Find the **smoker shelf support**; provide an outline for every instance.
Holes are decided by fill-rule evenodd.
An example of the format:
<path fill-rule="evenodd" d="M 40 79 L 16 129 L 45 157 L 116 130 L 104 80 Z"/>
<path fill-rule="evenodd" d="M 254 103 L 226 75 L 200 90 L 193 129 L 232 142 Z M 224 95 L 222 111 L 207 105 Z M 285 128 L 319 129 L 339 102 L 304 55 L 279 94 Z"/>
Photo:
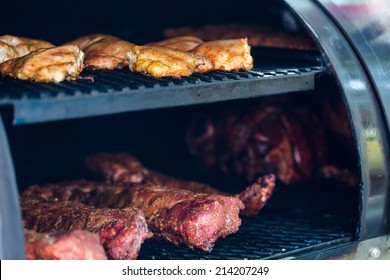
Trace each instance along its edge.
<path fill-rule="evenodd" d="M 18 192 L 13 164 L 10 152 L 7 136 L 1 116 L 0 117 L 0 259 L 24 259 L 25 254 L 24 251 L 24 241 L 21 220 L 21 214 L 18 197 Z"/>

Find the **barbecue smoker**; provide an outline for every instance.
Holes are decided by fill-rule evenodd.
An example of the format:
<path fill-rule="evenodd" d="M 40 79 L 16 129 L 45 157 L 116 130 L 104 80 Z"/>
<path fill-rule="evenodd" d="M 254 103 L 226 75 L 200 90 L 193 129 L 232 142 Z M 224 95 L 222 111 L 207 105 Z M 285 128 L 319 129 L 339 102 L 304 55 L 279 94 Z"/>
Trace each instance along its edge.
<path fill-rule="evenodd" d="M 310 180 L 288 187 L 279 182 L 269 203 L 257 216 L 243 219 L 240 229 L 237 233 L 218 241 L 212 253 L 172 245 L 160 240 L 147 240 L 142 246 L 139 259 L 366 259 L 390 258 L 389 173 L 390 69 L 390 24 L 389 3 L 383 0 L 371 1 L 291 0 L 279 1 L 226 1 L 222 4 L 198 1 L 179 4 L 174 1 L 155 1 L 151 3 L 132 3 L 118 0 L 87 3 L 70 0 L 60 8 L 50 1 L 6 1 L 2 5 L 5 12 L 0 19 L 0 34 L 10 34 L 48 40 L 60 44 L 81 35 L 93 33 L 108 33 L 141 44 L 162 39 L 163 30 L 170 27 L 191 26 L 198 27 L 206 24 L 247 23 L 279 27 L 290 33 L 307 34 L 315 43 L 317 50 L 293 50 L 284 48 L 252 47 L 255 68 L 250 71 L 228 72 L 219 71 L 178 79 L 156 79 L 131 73 L 127 69 L 110 71 L 84 71 L 82 76 L 92 76 L 94 81 L 85 80 L 69 81 L 56 84 L 41 84 L 0 77 L 0 108 L 2 120 L 0 127 L 0 259 L 24 259 L 24 243 L 18 196 L 28 185 L 91 177 L 84 168 L 84 157 L 90 153 L 100 151 L 127 151 L 137 156 L 146 165 L 176 177 L 206 182 L 234 193 L 242 185 L 240 179 L 232 178 L 225 174 L 210 173 L 200 168 L 196 159 L 190 155 L 183 136 L 191 116 L 200 110 L 218 111 L 226 107 L 245 108 L 250 104 L 267 102 L 270 98 L 286 98 L 310 107 L 321 102 L 323 96 L 336 96 L 343 104 L 352 134 L 349 147 L 356 158 L 354 164 L 359 179 L 358 188 L 340 188 L 327 186 L 326 181 Z"/>

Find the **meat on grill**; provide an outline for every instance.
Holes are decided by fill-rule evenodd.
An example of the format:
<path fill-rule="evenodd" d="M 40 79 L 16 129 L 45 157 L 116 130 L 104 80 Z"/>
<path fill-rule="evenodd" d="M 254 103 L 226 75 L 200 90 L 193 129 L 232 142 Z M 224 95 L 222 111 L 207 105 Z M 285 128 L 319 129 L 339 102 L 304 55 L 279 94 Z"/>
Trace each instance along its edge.
<path fill-rule="evenodd" d="M 178 77 L 189 76 L 195 73 L 204 73 L 213 70 L 211 62 L 202 56 L 179 50 L 167 47 L 153 46 L 135 46 L 126 54 L 129 61 L 129 67 L 131 71 L 150 75 L 156 78 L 169 77 Z"/>
<path fill-rule="evenodd" d="M 130 51 L 134 44 L 116 37 L 110 35 L 98 34 L 92 34 L 94 35 L 89 35 L 78 38 L 66 44 L 73 44 L 77 45 L 84 51 L 85 55 L 84 63 L 86 68 L 95 69 L 120 69 L 125 67 L 128 65 L 128 61 L 126 57 L 126 53 Z"/>
<path fill-rule="evenodd" d="M 25 230 L 24 233 L 25 240 L 26 258 L 28 260 L 107 260 L 103 247 L 100 243 L 98 235 L 87 231 L 75 230 L 50 233 L 38 233 L 32 230 Z"/>
<path fill-rule="evenodd" d="M 180 37 L 176 37 L 157 42 L 149 43 L 145 45 L 148 46 L 154 46 L 167 47 L 176 49 L 184 51 L 189 51 L 193 49 L 199 45 L 204 42 L 202 40 L 196 37 L 190 36 L 178 36 Z"/>
<path fill-rule="evenodd" d="M 250 53 L 251 48 L 248 44 L 247 38 L 240 38 L 242 39 L 221 40 L 209 41 L 201 44 L 194 49 L 189 52 L 200 55 L 206 58 L 211 62 L 213 66 L 213 70 L 233 71 L 234 70 L 249 70 L 253 68 L 253 58 Z"/>
<path fill-rule="evenodd" d="M 129 259 L 136 259 L 143 241 L 151 236 L 144 217 L 140 210 L 131 208 L 117 209 L 101 208 L 97 208 L 74 202 L 44 202 L 35 200 L 28 196 L 22 196 L 21 203 L 23 219 L 25 228 L 34 230 L 40 233 L 45 233 L 74 230 L 86 230 L 98 234 L 101 242 L 107 254 L 108 258 L 120 260 Z"/>
<path fill-rule="evenodd" d="M 5 43 L 14 48 L 16 52 L 16 56 L 14 57 L 20 57 L 28 54 L 39 49 L 43 49 L 55 47 L 56 46 L 51 43 L 46 41 L 28 38 L 20 37 L 9 35 L 2 35 L 4 36 L 0 36 L 0 41 L 1 41 Z"/>
<path fill-rule="evenodd" d="M 142 185 L 138 184 L 116 185 L 82 181 L 73 182 L 44 186 L 31 186 L 21 196 L 48 201 L 75 201 L 98 207 L 109 207 L 116 211 L 122 211 L 116 208 L 134 207 L 142 210 L 146 218 L 149 229 L 153 232 L 154 236 L 163 238 L 175 244 L 183 243 L 191 247 L 199 248 L 206 251 L 211 251 L 217 239 L 221 237 L 225 237 L 238 231 L 241 221 L 238 214 L 244 206 L 238 198 L 220 195 L 210 195 L 192 192 L 188 190 L 176 189 L 158 185 Z M 35 217 L 40 211 L 31 209 L 30 220 L 27 215 L 27 221 L 38 221 Z M 38 222 L 34 222 L 30 227 L 36 226 Z M 40 216 L 44 218 L 48 214 L 44 213 Z M 55 225 L 50 220 L 49 227 Z"/>
<path fill-rule="evenodd" d="M 285 31 L 260 25 L 240 24 L 223 24 L 219 25 L 207 25 L 199 27 L 191 27 L 187 26 L 176 28 L 169 28 L 164 31 L 164 37 L 169 38 L 180 36 L 194 36 L 200 38 L 205 41 L 222 40 L 236 38 L 242 38 L 247 37 L 248 41 L 251 46 L 258 46 L 307 50 L 315 50 L 317 49 L 313 41 L 308 36 L 299 34 L 287 33 Z"/>
<path fill-rule="evenodd" d="M 99 153 L 89 156 L 86 160 L 86 164 L 89 169 L 94 172 L 103 175 L 108 181 L 118 183 L 131 183 L 154 184 L 162 185 L 177 189 L 183 189 L 198 193 L 229 195 L 221 191 L 206 184 L 198 182 L 180 180 L 160 173 L 145 167 L 134 157 L 126 153 L 116 152 L 118 153 Z M 275 175 L 267 175 L 262 177 L 257 178 L 257 180 L 244 190 L 238 194 L 234 196 L 240 199 L 244 203 L 245 207 L 240 214 L 244 216 L 252 216 L 258 214 L 270 198 L 275 186 Z"/>
<path fill-rule="evenodd" d="M 17 56 L 17 52 L 15 48 L 2 41 L 0 41 L 0 63 L 1 63 Z"/>
<path fill-rule="evenodd" d="M 63 46 L 45 49 L 41 49 L 31 52 L 24 56 L 10 59 L 0 64 L 0 73 L 5 75 L 23 80 L 33 80 L 37 82 L 60 82 L 64 80 L 73 80 L 79 77 L 80 72 L 82 71 L 84 67 L 83 62 L 84 54 L 76 45 L 65 45 Z"/>
<path fill-rule="evenodd" d="M 359 184 L 353 164 L 354 160 L 353 152 L 350 148 L 352 139 L 351 131 L 345 114 L 339 114 L 340 106 L 336 106 L 337 110 L 327 111 L 335 107 L 328 104 L 326 100 L 320 105 L 324 108 L 326 114 L 319 109 L 316 115 L 315 109 L 308 106 L 297 105 L 287 99 L 279 98 L 273 98 L 264 103 L 249 106 L 244 109 L 229 108 L 215 112 L 206 111 L 197 113 L 187 129 L 186 140 L 190 152 L 197 157 L 206 169 L 218 170 L 226 174 L 240 175 L 250 180 L 262 174 L 271 172 L 275 174 L 277 178 L 287 184 L 291 184 L 306 181 L 315 177 L 324 179 L 328 185 L 343 185 L 349 187 L 355 187 Z M 336 123 L 350 129 L 339 134 L 335 133 L 340 130 Z"/>
<path fill-rule="evenodd" d="M 224 112 L 216 113 L 199 113 L 193 120 L 186 133 L 186 139 L 190 152 L 199 158 L 206 168 L 217 169 L 229 174 L 237 174 L 252 180 L 262 174 L 272 172 L 276 174 L 277 178 L 287 184 L 303 181 L 311 177 L 313 169 L 327 161 L 328 149 L 325 133 L 320 124 L 319 119 L 304 108 L 300 107 L 273 105 L 259 105 L 251 107 L 244 111 L 240 111 L 233 109 L 228 109 Z"/>

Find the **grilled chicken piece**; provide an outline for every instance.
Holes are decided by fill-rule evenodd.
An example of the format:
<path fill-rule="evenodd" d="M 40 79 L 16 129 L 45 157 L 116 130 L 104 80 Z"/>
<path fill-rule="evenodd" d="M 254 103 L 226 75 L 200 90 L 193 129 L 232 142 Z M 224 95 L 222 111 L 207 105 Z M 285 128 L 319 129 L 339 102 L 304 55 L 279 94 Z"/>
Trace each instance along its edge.
<path fill-rule="evenodd" d="M 22 57 L 14 58 L 0 64 L 0 73 L 6 75 L 23 80 L 33 80 L 37 82 L 60 82 L 64 80 L 75 80 L 83 69 L 83 60 L 84 54 L 76 45 L 66 45 L 47 49 L 41 49 L 30 53 Z"/>
<path fill-rule="evenodd" d="M 84 63 L 86 68 L 95 69 L 120 69 L 128 65 L 128 61 L 126 57 L 126 53 L 130 51 L 134 44 L 116 37 L 110 35 L 100 34 L 94 34 L 92 35 L 84 36 L 67 43 L 68 44 L 76 44 L 84 51 L 85 55 Z"/>
<path fill-rule="evenodd" d="M 193 49 L 202 43 L 204 41 L 196 37 L 190 36 L 180 36 L 178 37 L 172 38 L 157 42 L 146 44 L 146 46 L 154 46 L 167 47 L 176 49 L 184 51 L 189 51 Z"/>
<path fill-rule="evenodd" d="M 222 70 L 226 71 L 239 70 L 249 70 L 253 68 L 253 59 L 250 53 L 251 48 L 248 44 L 247 38 L 242 38 L 239 39 L 211 41 L 203 43 L 191 51 L 191 53 L 203 56 L 210 60 L 213 66 L 213 70 Z"/>
<path fill-rule="evenodd" d="M 32 230 L 25 230 L 24 232 L 26 248 L 26 259 L 29 260 L 107 260 L 103 247 L 100 243 L 98 235 L 87 231 L 76 230 L 63 232 L 45 233 L 38 233 Z"/>
<path fill-rule="evenodd" d="M 17 53 L 17 57 L 20 57 L 28 54 L 39 49 L 43 49 L 55 47 L 56 46 L 51 43 L 46 41 L 27 38 L 14 36 L 10 35 L 2 35 L 4 36 L 0 36 L 0 41 L 1 41 L 15 48 L 15 49 Z"/>
<path fill-rule="evenodd" d="M 238 198 L 244 203 L 245 207 L 240 213 L 243 216 L 253 216 L 259 213 L 271 196 L 275 185 L 275 175 L 269 175 L 260 177 L 252 184 L 238 194 L 234 195 L 225 193 L 206 184 L 197 182 L 185 181 L 174 178 L 146 168 L 135 158 L 128 154 L 120 153 L 99 153 L 88 157 L 86 163 L 87 167 L 92 171 L 103 175 L 108 181 L 116 183 L 130 183 L 155 184 L 169 186 L 170 188 L 188 190 L 197 193 L 228 195 L 234 196 Z"/>
<path fill-rule="evenodd" d="M 151 233 L 148 230 L 144 215 L 140 210 L 131 208 L 118 209 L 98 208 L 74 202 L 57 202 L 43 202 L 27 196 L 21 198 L 21 204 L 24 227 L 27 229 L 32 229 L 40 233 L 75 230 L 86 230 L 98 234 L 101 242 L 107 254 L 108 258 L 120 260 L 137 258 L 141 245 L 145 239 L 151 237 Z"/>
<path fill-rule="evenodd" d="M 1 63 L 15 57 L 17 57 L 17 52 L 15 48 L 2 41 L 0 41 L 0 63 Z"/>
<path fill-rule="evenodd" d="M 237 232 L 241 223 L 239 212 L 244 206 L 239 199 L 231 196 L 215 195 L 209 195 L 201 193 L 196 193 L 186 190 L 151 184 L 144 185 L 136 184 L 116 185 L 82 181 L 43 186 L 30 186 L 22 195 L 23 199 L 34 199 L 48 201 L 70 201 L 79 202 L 98 207 L 116 208 L 111 210 L 119 211 L 123 208 L 132 207 L 140 209 L 144 214 L 149 228 L 156 237 L 163 238 L 175 244 L 183 243 L 190 247 L 195 247 L 207 251 L 211 251 L 217 239 Z M 43 220 L 47 215 L 52 215 L 50 209 L 44 211 L 43 205 L 57 203 L 45 202 L 36 209 L 29 209 L 24 219 L 32 222 L 29 227 L 42 225 L 50 228 L 56 224 L 54 219 Z M 58 223 L 66 218 L 61 219 L 57 218 Z M 40 214 L 41 208 L 44 213 Z M 38 219 L 39 214 L 42 218 Z M 76 220 L 74 223 L 79 224 Z"/>
<path fill-rule="evenodd" d="M 212 65 L 209 60 L 201 56 L 170 48 L 154 46 L 135 46 L 126 54 L 129 61 L 129 67 L 131 71 L 150 75 L 156 78 L 169 77 L 169 76 L 174 77 L 190 76 L 194 73 L 204 73 L 212 70 Z"/>

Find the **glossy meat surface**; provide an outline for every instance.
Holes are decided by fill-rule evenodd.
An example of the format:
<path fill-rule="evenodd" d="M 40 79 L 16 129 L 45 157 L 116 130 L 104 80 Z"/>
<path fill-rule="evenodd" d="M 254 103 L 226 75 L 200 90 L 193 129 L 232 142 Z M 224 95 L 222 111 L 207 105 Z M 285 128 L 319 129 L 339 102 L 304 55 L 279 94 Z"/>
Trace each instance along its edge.
<path fill-rule="evenodd" d="M 250 49 L 247 38 L 243 38 L 239 39 L 223 40 L 209 41 L 201 44 L 190 52 L 202 56 L 206 58 L 211 62 L 213 66 L 213 70 L 221 70 L 225 71 L 240 70 L 249 70 L 253 68 L 253 58 L 250 53 Z"/>
<path fill-rule="evenodd" d="M 0 73 L 5 75 L 23 80 L 33 80 L 37 82 L 60 82 L 64 80 L 73 80 L 78 78 L 80 73 L 83 69 L 83 62 L 84 54 L 76 45 L 67 45 L 46 49 L 41 49 L 30 53 L 24 56 L 8 60 L 0 64 Z"/>
<path fill-rule="evenodd" d="M 175 77 L 177 78 L 185 76 L 189 76 L 195 73 L 204 73 L 212 70 L 212 65 L 209 60 L 201 56 L 193 54 L 183 51 L 165 47 L 151 46 L 135 46 L 126 54 L 129 61 L 129 67 L 131 71 L 150 75 L 156 78 L 169 77 Z"/>
<path fill-rule="evenodd" d="M 208 169 L 219 170 L 227 174 L 236 174 L 251 180 L 262 174 L 275 173 L 278 179 L 287 184 L 301 182 L 310 178 L 314 170 L 319 166 L 325 163 L 328 157 L 328 145 L 325 132 L 318 118 L 306 108 L 281 103 L 272 105 L 254 105 L 244 110 L 231 108 L 227 110 L 214 113 L 200 113 L 195 116 L 186 133 L 186 142 L 191 153 L 200 159 L 201 163 Z"/>
<path fill-rule="evenodd" d="M 75 230 L 86 230 L 98 234 L 109 259 L 136 259 L 142 243 L 146 239 L 150 237 L 146 222 L 142 212 L 136 209 L 129 208 L 119 209 L 97 208 L 79 203 L 66 201 L 67 202 L 46 202 L 32 199 L 32 196 L 23 196 L 21 200 L 21 204 L 24 226 L 27 229 L 31 229 L 41 233 Z"/>
<path fill-rule="evenodd" d="M 24 235 L 25 239 L 26 257 L 27 260 L 103 260 L 107 259 L 103 248 L 100 243 L 98 235 L 90 232 L 77 230 L 48 233 L 38 233 L 32 230 L 25 230 Z"/>
<path fill-rule="evenodd" d="M 146 218 L 149 229 L 153 232 L 154 236 L 163 238 L 175 244 L 183 243 L 190 247 L 194 247 L 207 251 L 211 251 L 217 239 L 237 232 L 241 223 L 239 212 L 244 206 L 239 199 L 231 196 L 199 194 L 190 191 L 149 184 L 144 185 L 136 184 L 116 185 L 82 181 L 78 181 L 44 186 L 32 186 L 23 193 L 23 197 L 27 197 L 39 200 L 50 201 L 75 201 L 98 207 L 108 207 L 119 211 L 119 208 L 133 207 L 142 210 Z"/>
<path fill-rule="evenodd" d="M 232 194 L 228 194 L 221 191 L 206 184 L 192 181 L 185 181 L 165 175 L 145 167 L 134 157 L 126 153 L 116 152 L 118 153 L 100 153 L 89 156 L 86 161 L 87 167 L 93 172 L 101 174 L 109 181 L 117 183 L 131 183 L 154 184 L 162 185 L 177 189 L 189 190 L 195 193 L 216 194 L 234 196 Z M 250 185 L 238 194 L 234 195 L 244 203 L 245 207 L 240 214 L 244 216 L 252 216 L 259 213 L 271 196 L 275 185 L 275 175 L 267 175 L 258 178 Z"/>

